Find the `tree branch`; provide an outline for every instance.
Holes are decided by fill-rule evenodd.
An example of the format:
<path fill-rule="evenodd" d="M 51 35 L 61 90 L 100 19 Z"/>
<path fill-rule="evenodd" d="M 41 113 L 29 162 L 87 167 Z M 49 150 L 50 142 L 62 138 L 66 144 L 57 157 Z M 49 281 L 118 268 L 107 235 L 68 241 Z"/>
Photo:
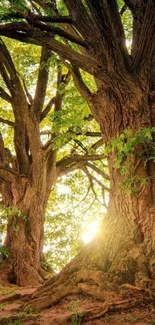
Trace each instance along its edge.
<path fill-rule="evenodd" d="M 41 46 L 46 46 L 53 51 L 57 53 L 61 57 L 65 60 L 69 61 L 75 66 L 77 66 L 95 76 L 99 79 L 103 80 L 107 80 L 107 76 L 106 69 L 102 67 L 93 59 L 89 56 L 83 55 L 70 48 L 69 46 L 62 43 L 54 39 L 52 34 L 37 29 L 24 23 L 12 23 L 4 25 L 0 25 L 0 34 L 7 37 L 11 38 L 16 39 L 23 42 L 35 44 Z"/>
<path fill-rule="evenodd" d="M 101 139 L 100 139 L 95 143 L 93 144 L 91 148 L 95 150 L 101 146 L 102 146 L 104 142 L 102 137 Z"/>
<path fill-rule="evenodd" d="M 0 54 L 1 62 L 3 63 L 7 70 L 10 75 L 11 79 L 15 81 L 16 77 L 16 70 L 11 57 L 9 52 L 2 39 L 0 39 Z M 9 84 L 9 90 L 12 90 L 12 85 L 10 81 L 7 76 L 6 82 Z"/>
<path fill-rule="evenodd" d="M 41 110 L 42 110 L 45 98 L 48 80 L 49 74 L 49 60 L 51 57 L 51 50 L 48 49 L 44 47 L 42 47 L 41 55 L 40 60 L 39 70 L 37 82 L 34 99 L 33 102 L 31 110 L 33 111 L 36 116 L 39 121 L 40 119 Z"/>
<path fill-rule="evenodd" d="M 107 187 L 95 177 L 89 173 L 88 168 L 87 170 L 86 166 L 84 166 L 81 168 L 87 176 L 90 184 L 90 188 L 91 188 L 95 198 L 100 204 L 105 206 L 105 205 L 104 201 L 102 204 L 98 198 L 94 188 L 94 184 L 93 181 L 95 181 L 100 187 L 101 185 L 102 191 L 106 191 L 105 190 L 109 192 L 109 188 Z M 104 200 L 104 197 L 103 198 Z"/>
<path fill-rule="evenodd" d="M 41 121 L 47 116 L 55 102 L 55 97 L 53 97 L 48 103 L 45 108 L 41 113 L 40 117 L 40 121 Z"/>
<path fill-rule="evenodd" d="M 110 180 L 109 175 L 107 175 L 104 171 L 100 170 L 97 166 L 89 162 L 87 162 L 86 165 L 87 166 L 93 170 L 98 174 L 100 175 L 107 180 Z"/>
<path fill-rule="evenodd" d="M 29 24 L 40 29 L 40 30 L 49 32 L 59 36 L 65 38 L 65 39 L 70 41 L 81 46 L 83 46 L 87 48 L 87 44 L 86 41 L 79 37 L 77 37 L 73 35 L 58 27 L 54 27 L 48 24 L 44 24 L 39 21 L 35 21 L 37 20 L 33 19 L 33 15 L 29 14 L 28 14 L 26 18 Z"/>
<path fill-rule="evenodd" d="M 14 127 L 14 122 L 10 121 L 6 119 L 4 119 L 0 117 L 0 122 L 8 125 L 12 127 Z"/>
<path fill-rule="evenodd" d="M 71 71 L 75 85 L 81 95 L 86 101 L 88 104 L 88 106 L 91 102 L 92 94 L 91 92 L 84 82 L 81 75 L 79 68 L 78 68 L 74 66 L 72 68 L 71 66 Z"/>
<path fill-rule="evenodd" d="M 33 100 L 32 96 L 29 92 L 26 85 L 25 79 L 21 80 L 23 81 L 23 86 L 27 97 L 30 104 L 31 106 L 33 101 Z"/>
<path fill-rule="evenodd" d="M 85 201 L 90 191 L 91 187 L 89 186 L 86 193 L 82 199 L 78 202 L 79 203 L 75 205 L 74 208 L 75 210 L 79 205 L 80 207 L 81 203 Z"/>
<path fill-rule="evenodd" d="M 118 8 L 117 1 L 115 0 L 109 0 L 107 3 L 112 23 L 112 27 L 115 38 L 120 49 L 120 51 L 124 60 L 125 65 L 127 68 L 128 69 L 130 68 L 131 60 L 126 46 L 124 29 L 123 26 L 121 19 L 121 15 Z"/>
<path fill-rule="evenodd" d="M 126 10 L 127 9 L 127 5 L 126 4 L 124 5 L 123 6 L 120 11 L 120 16 L 122 16 Z"/>
<path fill-rule="evenodd" d="M 9 94 L 0 86 L 0 97 L 6 101 L 10 103 L 11 103 L 12 100 Z"/>
<path fill-rule="evenodd" d="M 73 21 L 71 16 L 61 16 L 61 15 L 53 17 L 49 16 L 38 15 L 34 14 L 31 12 L 29 12 L 29 16 L 35 21 L 47 22 L 52 23 L 59 23 L 64 24 L 62 23 L 67 24 L 65 23 L 69 24 L 73 24 Z"/>
<path fill-rule="evenodd" d="M 72 132 L 76 135 L 79 136 L 77 135 L 82 135 L 86 136 L 90 137 L 88 136 L 93 137 L 101 137 L 101 132 L 97 132 L 93 131 L 92 132 L 90 131 L 84 132 L 86 133 L 80 132 L 72 131 L 72 129 L 69 129 L 68 132 Z"/>
<path fill-rule="evenodd" d="M 138 33 L 136 39 L 137 43 L 136 46 L 136 50 L 134 54 L 133 63 L 132 67 L 134 71 L 139 69 L 146 72 L 146 68 L 150 63 L 152 59 L 155 49 L 155 18 L 154 20 L 155 14 L 155 3 L 153 0 L 149 0 L 146 5 L 145 10 L 143 14 L 143 19 L 140 28 L 138 28 L 137 33 Z"/>
<path fill-rule="evenodd" d="M 12 97 L 12 105 L 15 119 L 14 128 L 14 141 L 16 153 L 18 169 L 20 173 L 25 174 L 29 172 L 29 158 L 27 148 L 27 136 L 29 136 L 29 141 L 31 148 L 31 152 L 36 158 L 36 154 L 41 146 L 40 136 L 39 129 L 37 126 L 36 120 L 32 114 L 30 117 L 28 106 L 29 106 L 27 100 L 26 95 L 19 78 L 15 67 L 9 52 L 6 46 L 1 39 L 0 46 L 0 57 L 4 65 L 10 76 L 10 90 Z"/>
<path fill-rule="evenodd" d="M 91 16 L 88 13 L 84 5 L 81 0 L 74 0 L 74 7 L 73 4 L 73 0 L 64 0 L 64 2 L 66 5 L 69 11 L 73 21 L 79 32 L 80 32 L 84 39 L 89 40 L 87 41 L 91 40 L 92 42 L 92 35 L 94 35 L 94 38 L 96 42 L 98 38 L 96 34 Z"/>
<path fill-rule="evenodd" d="M 91 188 L 93 193 L 96 200 L 98 201 L 97 195 L 94 188 L 93 179 L 92 175 L 91 175 L 86 167 L 87 166 L 84 166 L 80 169 L 82 169 L 88 178 L 90 186 L 90 188 Z"/>
<path fill-rule="evenodd" d="M 0 72 L 4 82 L 9 91 L 11 90 L 11 82 L 8 75 L 5 67 L 3 63 L 1 61 L 0 63 Z"/>
<path fill-rule="evenodd" d="M 62 168 L 67 168 L 67 167 L 72 165 L 78 162 L 83 162 L 99 160 L 107 158 L 106 157 L 106 156 L 102 154 L 98 155 L 97 154 L 91 155 L 80 155 L 76 154 L 68 157 L 66 157 L 57 162 L 57 167 Z"/>
<path fill-rule="evenodd" d="M 130 9 L 132 13 L 134 13 L 136 8 L 136 5 L 135 0 L 124 0 L 125 5 Z"/>
<path fill-rule="evenodd" d="M 55 98 L 55 106 L 54 111 L 57 112 L 62 108 L 62 102 L 63 98 L 65 95 L 65 89 L 70 80 L 70 71 L 68 71 L 68 73 L 63 75 L 62 73 L 62 69 L 61 65 L 58 64 L 57 81 L 57 90 Z M 61 90 L 60 88 L 61 86 Z"/>
<path fill-rule="evenodd" d="M 122 39 L 124 34 L 123 29 L 118 10 L 116 12 L 117 5 L 115 0 L 110 0 L 106 2 L 102 0 L 98 0 L 96 3 L 94 0 L 86 0 L 95 28 L 98 32 L 99 37 L 101 42 L 98 45 L 98 51 L 102 51 L 102 56 L 103 58 L 102 63 L 107 65 L 108 71 L 112 73 L 117 72 L 126 73 L 126 61 L 129 57 L 125 51 L 125 43 L 122 47 Z M 116 17 L 113 22 L 113 17 L 116 13 L 117 17 L 117 24 L 119 24 L 119 28 L 113 25 L 116 20 Z M 119 35 L 116 36 L 116 30 Z M 114 9 L 114 4 L 115 6 L 115 12 Z M 120 35 L 121 39 L 119 40 Z"/>
<path fill-rule="evenodd" d="M 59 16 L 59 12 L 58 12 L 56 4 L 56 0 L 53 0 L 49 2 L 49 1 L 36 0 L 32 1 L 40 5 L 41 8 L 46 11 L 52 9 L 52 10 L 55 14 Z"/>

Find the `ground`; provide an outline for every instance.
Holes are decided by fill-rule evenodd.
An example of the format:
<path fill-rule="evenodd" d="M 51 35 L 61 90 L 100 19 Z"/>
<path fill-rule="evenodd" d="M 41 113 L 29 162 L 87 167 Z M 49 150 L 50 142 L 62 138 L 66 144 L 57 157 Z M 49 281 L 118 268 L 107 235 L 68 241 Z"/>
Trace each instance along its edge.
<path fill-rule="evenodd" d="M 132 325 L 130 324 L 140 325 L 155 324 L 155 309 L 153 302 L 145 304 L 144 302 L 139 302 L 134 308 L 130 309 L 119 310 L 119 305 L 115 306 L 105 313 L 104 302 L 99 301 L 91 297 L 85 296 L 69 295 L 71 296 L 65 298 L 58 304 L 50 308 L 41 311 L 30 309 L 32 308 L 24 309 L 24 306 L 27 301 L 29 301 L 32 294 L 37 288 L 33 287 L 21 288 L 15 285 L 9 285 L 6 283 L 2 273 L 0 275 L 0 325 L 79 325 L 83 324 L 90 325 L 98 325 L 102 324 L 117 325 Z M 92 310 L 94 315 L 96 310 L 97 312 L 95 318 L 91 314 Z M 102 317 L 102 311 L 104 311 L 104 315 Z M 128 300 L 128 296 L 126 300 Z"/>

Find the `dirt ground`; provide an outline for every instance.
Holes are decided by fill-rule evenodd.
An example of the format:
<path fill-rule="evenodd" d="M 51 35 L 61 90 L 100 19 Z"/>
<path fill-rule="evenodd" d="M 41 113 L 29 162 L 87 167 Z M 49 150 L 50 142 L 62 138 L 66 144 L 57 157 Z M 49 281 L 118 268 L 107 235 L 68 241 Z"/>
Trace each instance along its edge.
<path fill-rule="evenodd" d="M 79 325 L 83 324 L 92 325 L 106 324 L 113 325 L 128 325 L 132 324 L 139 325 L 155 324 L 155 308 L 152 303 L 146 306 L 142 304 L 130 310 L 126 310 L 108 313 L 106 313 L 103 317 L 100 313 L 96 319 L 92 319 L 89 316 L 89 310 L 94 310 L 99 308 L 99 306 L 101 311 L 103 303 L 96 300 L 90 297 L 79 296 L 78 298 L 75 296 L 71 296 L 64 299 L 57 305 L 39 312 L 38 310 L 34 310 L 29 307 L 26 311 L 23 306 L 30 298 L 32 293 L 34 292 L 36 288 L 20 288 L 14 285 L 0 284 L 0 325 Z M 84 313 L 87 309 L 87 315 Z"/>
<path fill-rule="evenodd" d="M 129 325 L 133 324 L 138 325 L 151 325 L 155 324 L 155 300 L 146 305 L 139 302 L 137 306 L 131 309 L 123 310 L 115 310 L 115 308 L 110 312 L 105 313 L 104 307 L 104 303 L 92 297 L 81 295 L 78 296 L 72 295 L 63 299 L 60 303 L 52 307 L 40 311 L 32 309 L 31 306 L 25 309 L 24 305 L 31 300 L 31 295 L 37 289 L 33 287 L 22 288 L 12 284 L 8 284 L 5 274 L 5 269 L 0 270 L 0 325 L 79 325 L 83 324 L 90 325 L 109 325 Z M 95 315 L 95 318 L 92 317 L 92 310 Z M 104 310 L 104 316 L 102 314 Z"/>

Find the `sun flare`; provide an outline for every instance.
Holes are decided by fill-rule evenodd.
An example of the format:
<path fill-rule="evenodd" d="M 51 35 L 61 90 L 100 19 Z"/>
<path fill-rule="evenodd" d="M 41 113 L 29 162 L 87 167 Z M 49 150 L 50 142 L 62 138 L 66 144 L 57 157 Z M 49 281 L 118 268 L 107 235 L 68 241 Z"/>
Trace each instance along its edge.
<path fill-rule="evenodd" d="M 97 221 L 93 221 L 89 223 L 84 231 L 83 230 L 82 236 L 81 236 L 84 243 L 89 243 L 95 236 L 99 228 L 99 222 Z"/>

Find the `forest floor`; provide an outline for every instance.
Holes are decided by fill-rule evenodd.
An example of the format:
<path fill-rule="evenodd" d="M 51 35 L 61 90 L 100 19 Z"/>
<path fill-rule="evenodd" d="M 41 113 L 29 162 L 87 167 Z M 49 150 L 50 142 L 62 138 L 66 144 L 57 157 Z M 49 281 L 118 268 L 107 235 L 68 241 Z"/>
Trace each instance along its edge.
<path fill-rule="evenodd" d="M 72 296 L 65 298 L 58 304 L 50 308 L 41 311 L 30 309 L 24 310 L 23 307 L 24 303 L 29 300 L 31 295 L 35 290 L 35 288 L 20 288 L 14 285 L 0 285 L 0 325 L 69 325 L 79 325 L 83 324 L 92 325 L 106 324 L 113 325 L 132 325 L 130 324 L 140 325 L 155 324 L 155 310 L 152 305 L 149 306 L 141 305 L 130 310 L 125 310 L 118 312 L 108 313 L 103 316 L 96 319 L 90 320 L 88 316 L 87 321 L 84 316 L 84 310 L 91 310 L 96 308 L 100 305 L 104 304 L 90 297 L 82 297 Z"/>
<path fill-rule="evenodd" d="M 0 325 L 79 325 L 83 324 L 90 325 L 109 325 L 129 325 L 133 324 L 138 325 L 151 325 L 155 324 L 155 307 L 153 303 L 147 305 L 141 304 L 134 308 L 130 309 L 117 311 L 109 313 L 109 312 L 95 319 L 91 319 L 89 316 L 89 310 L 94 311 L 99 309 L 102 310 L 103 302 L 97 300 L 91 297 L 71 295 L 65 298 L 58 304 L 50 308 L 39 311 L 31 308 L 24 309 L 24 305 L 26 302 L 31 300 L 31 294 L 37 289 L 33 287 L 22 288 L 15 285 L 9 285 L 2 280 L 3 277 L 0 271 Z M 87 314 L 84 312 L 87 311 Z"/>

